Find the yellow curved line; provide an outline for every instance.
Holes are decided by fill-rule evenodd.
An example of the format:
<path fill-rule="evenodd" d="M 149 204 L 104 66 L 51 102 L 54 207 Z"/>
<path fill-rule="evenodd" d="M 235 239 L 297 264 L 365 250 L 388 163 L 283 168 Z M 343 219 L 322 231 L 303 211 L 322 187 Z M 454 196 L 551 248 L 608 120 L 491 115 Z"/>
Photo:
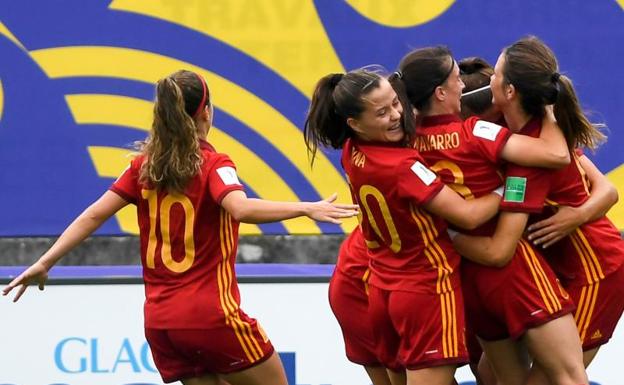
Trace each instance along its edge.
<path fill-rule="evenodd" d="M 607 175 L 608 179 L 614 184 L 618 192 L 620 198 L 617 204 L 613 206 L 610 210 L 607 215 L 610 219 L 620 231 L 624 231 L 624 164 L 623 164 L 611 171 Z"/>
<path fill-rule="evenodd" d="M 75 121 L 79 124 L 109 124 L 135 128 L 148 131 L 151 124 L 153 103 L 142 100 L 123 96 L 93 94 L 66 95 L 66 100 Z M 210 142 L 218 149 L 229 154 L 237 166 L 240 177 L 263 199 L 297 201 L 297 196 L 283 180 L 261 158 L 230 136 L 213 127 L 209 133 Z M 319 234 L 320 230 L 314 221 L 307 218 L 298 218 L 284 222 L 284 226 L 291 233 L 302 233 Z M 127 162 L 118 165 L 105 157 L 98 158 L 99 161 L 111 163 L 99 165 L 92 155 L 99 176 L 116 177 L 127 167 Z M 244 234 L 260 234 L 261 232 L 257 226 L 246 226 L 240 229 L 252 232 Z"/>
<path fill-rule="evenodd" d="M 624 0 L 617 0 L 618 4 L 622 7 L 623 10 L 624 8 Z"/>
<path fill-rule="evenodd" d="M 181 68 L 186 68 L 201 74 L 208 80 L 215 105 L 235 117 L 269 141 L 302 172 L 316 191 L 324 198 L 337 191 L 340 201 L 350 201 L 350 195 L 347 183 L 341 174 L 323 153 L 318 154 L 314 169 L 310 170 L 307 154 L 304 148 L 301 132 L 286 118 L 263 100 L 239 86 L 216 74 L 179 60 L 148 52 L 124 48 L 87 46 L 89 47 L 65 47 L 37 50 L 30 53 L 50 78 L 85 76 L 96 76 L 122 78 L 153 83 L 159 79 Z M 357 223 L 354 219 L 344 221 L 341 228 L 348 233 Z"/>
<path fill-rule="evenodd" d="M 26 51 L 25 47 L 23 45 L 10 31 L 0 20 L 0 35 L 2 35 L 6 37 L 21 48 L 22 49 Z"/>
<path fill-rule="evenodd" d="M 365 0 L 345 0 L 349 5 L 359 13 L 370 20 L 382 25 L 401 28 L 417 26 L 429 22 L 442 14 L 448 10 L 455 0 L 412 0 L 408 1 L 402 0 L 385 0 L 382 5 L 379 1 Z"/>
<path fill-rule="evenodd" d="M 291 0 L 285 1 L 265 0 L 243 1 L 219 0 L 186 0 L 183 6 L 176 0 L 115 0 L 110 4 L 109 9 L 131 12 L 153 17 L 184 26 L 215 38 L 256 59 L 283 77 L 304 94 L 311 97 L 316 81 L 326 74 L 333 72 L 344 72 L 344 68 L 339 59 L 328 36 L 312 1 Z"/>

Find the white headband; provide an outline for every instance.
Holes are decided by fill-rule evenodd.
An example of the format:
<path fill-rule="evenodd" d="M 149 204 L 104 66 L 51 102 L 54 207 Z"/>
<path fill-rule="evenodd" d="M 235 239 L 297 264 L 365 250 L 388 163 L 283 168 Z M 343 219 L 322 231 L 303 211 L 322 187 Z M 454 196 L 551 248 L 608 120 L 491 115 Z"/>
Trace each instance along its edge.
<path fill-rule="evenodd" d="M 485 90 L 490 89 L 490 85 L 489 84 L 487 85 L 482 87 L 468 92 L 462 94 L 461 97 L 467 96 L 472 94 L 480 92 Z"/>

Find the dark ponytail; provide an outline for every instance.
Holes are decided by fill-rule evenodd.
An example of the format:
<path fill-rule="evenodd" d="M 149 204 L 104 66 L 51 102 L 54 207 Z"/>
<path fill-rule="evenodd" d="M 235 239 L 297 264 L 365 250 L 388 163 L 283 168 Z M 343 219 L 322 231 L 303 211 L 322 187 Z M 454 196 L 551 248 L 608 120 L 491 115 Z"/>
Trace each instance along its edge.
<path fill-rule="evenodd" d="M 311 154 L 311 164 L 313 164 L 319 144 L 325 147 L 331 147 L 335 149 L 341 148 L 346 139 L 352 136 L 353 134 L 345 119 L 338 115 L 335 101 L 333 95 L 337 85 L 343 78 L 345 74 L 335 73 L 326 76 L 320 79 L 316 87 L 312 97 L 310 108 L 308 112 L 304 126 L 304 137 L 308 153 Z"/>
<path fill-rule="evenodd" d="M 505 82 L 513 85 L 520 96 L 521 106 L 528 115 L 540 117 L 544 115 L 544 109 L 546 105 L 554 104 L 554 113 L 558 123 L 565 137 L 569 148 L 584 146 L 590 149 L 594 149 L 607 138 L 598 129 L 603 126 L 591 124 L 583 113 L 574 89 L 569 78 L 559 74 L 557 60 L 552 50 L 536 37 L 532 36 L 520 40 L 503 50 L 505 62 L 503 72 Z"/>
<path fill-rule="evenodd" d="M 557 77 L 556 81 L 558 85 L 558 95 L 554 107 L 554 111 L 555 117 L 564 134 L 570 148 L 579 147 L 585 147 L 591 150 L 595 150 L 601 144 L 606 141 L 606 136 L 599 130 L 605 126 L 602 124 L 592 124 L 588 119 L 581 109 L 578 99 L 571 80 L 566 76 L 562 75 Z"/>

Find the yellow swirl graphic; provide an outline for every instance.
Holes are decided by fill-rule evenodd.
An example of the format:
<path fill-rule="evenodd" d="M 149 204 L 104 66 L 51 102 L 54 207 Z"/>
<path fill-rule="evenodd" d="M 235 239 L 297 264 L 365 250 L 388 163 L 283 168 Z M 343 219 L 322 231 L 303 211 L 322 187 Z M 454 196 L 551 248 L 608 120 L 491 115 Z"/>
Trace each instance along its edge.
<path fill-rule="evenodd" d="M 624 9 L 624 0 L 617 0 L 618 4 Z"/>
<path fill-rule="evenodd" d="M 22 44 L 8 29 L 0 20 L 0 35 L 2 35 L 6 37 L 14 43 L 24 50 L 26 50 L 24 46 Z"/>
<path fill-rule="evenodd" d="M 435 1 L 427 0 L 412 0 L 408 1 L 400 0 L 387 0 L 383 2 L 376 0 L 346 0 L 347 3 L 359 13 L 365 17 L 379 24 L 391 27 L 411 27 L 426 23 L 438 17 L 445 12 L 456 0 L 439 0 Z"/>
<path fill-rule="evenodd" d="M 214 95 L 215 106 L 236 117 L 271 143 L 302 172 L 320 196 L 326 197 L 337 191 L 341 201 L 349 200 L 350 195 L 347 183 L 338 171 L 324 155 L 320 154 L 315 163 L 314 169 L 310 170 L 307 154 L 304 148 L 301 131 L 274 108 L 250 92 L 218 75 L 186 62 L 148 52 L 122 48 L 89 46 L 87 47 L 62 47 L 31 51 L 32 57 L 43 69 L 49 77 L 54 78 L 82 76 L 98 76 L 128 79 L 153 83 L 158 79 L 181 68 L 185 68 L 199 73 L 206 78 Z M 343 230 L 347 232 L 353 228 L 356 220 L 347 220 L 341 225 Z M 318 227 L 315 226 L 302 233 L 318 233 Z M 258 186 L 250 185 L 257 192 Z M 284 196 L 279 199 L 288 199 Z"/>
<path fill-rule="evenodd" d="M 186 0 L 182 6 L 178 0 L 115 0 L 110 5 L 110 9 L 127 11 L 154 17 L 184 26 L 215 38 L 256 59 L 283 77 L 304 94 L 310 98 L 317 80 L 330 72 L 345 72 L 311 0 L 267 0 L 245 1 L 219 0 Z"/>
<path fill-rule="evenodd" d="M 624 230 L 624 164 L 618 167 L 607 174 L 608 179 L 614 184 L 617 189 L 620 198 L 617 204 L 613 206 L 610 210 L 607 215 L 609 218 L 615 225 L 619 230 Z"/>
<path fill-rule="evenodd" d="M 153 103 L 142 100 L 123 96 L 94 94 L 66 95 L 66 100 L 75 121 L 79 124 L 104 124 L 135 128 L 145 131 L 149 131 L 152 119 Z M 217 128 L 212 126 L 209 136 L 210 141 L 218 150 L 229 154 L 238 167 L 238 174 L 261 198 L 276 200 L 278 199 L 296 201 L 297 197 L 284 180 L 273 171 L 271 167 L 249 149 Z M 121 149 L 97 147 L 93 146 L 88 149 L 99 176 L 105 177 L 118 177 L 127 166 L 130 151 Z M 320 233 L 318 226 L 311 220 L 307 218 L 298 218 L 284 222 L 284 226 L 291 233 Z M 136 231 L 136 214 L 132 218 L 125 214 L 121 217 L 117 217 L 121 227 L 125 232 L 129 227 Z M 241 228 L 241 233 L 248 234 L 261 234 L 260 229 L 254 225 L 246 225 Z M 128 218 L 131 222 L 125 223 Z"/>

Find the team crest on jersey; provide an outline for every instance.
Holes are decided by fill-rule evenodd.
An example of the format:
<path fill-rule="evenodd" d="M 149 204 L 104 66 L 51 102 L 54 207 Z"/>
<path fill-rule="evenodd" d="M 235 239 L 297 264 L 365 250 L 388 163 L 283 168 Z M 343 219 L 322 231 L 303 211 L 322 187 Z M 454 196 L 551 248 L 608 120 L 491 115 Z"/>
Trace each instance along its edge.
<path fill-rule="evenodd" d="M 216 170 L 219 176 L 225 185 L 235 185 L 235 184 L 239 185 L 241 184 L 238 179 L 237 176 L 235 169 L 232 167 L 227 166 L 225 167 L 221 167 Z"/>
<path fill-rule="evenodd" d="M 422 181 L 425 185 L 429 186 L 436 178 L 436 174 L 430 170 L 424 165 L 420 161 L 416 161 L 410 168 Z"/>
<path fill-rule="evenodd" d="M 506 178 L 504 197 L 505 202 L 519 203 L 523 203 L 525 201 L 526 189 L 526 183 L 527 181 L 525 177 L 515 177 L 511 176 Z"/>
<path fill-rule="evenodd" d="M 490 141 L 494 141 L 503 126 L 493 123 L 481 120 L 476 122 L 476 123 L 473 129 L 473 135 Z"/>

